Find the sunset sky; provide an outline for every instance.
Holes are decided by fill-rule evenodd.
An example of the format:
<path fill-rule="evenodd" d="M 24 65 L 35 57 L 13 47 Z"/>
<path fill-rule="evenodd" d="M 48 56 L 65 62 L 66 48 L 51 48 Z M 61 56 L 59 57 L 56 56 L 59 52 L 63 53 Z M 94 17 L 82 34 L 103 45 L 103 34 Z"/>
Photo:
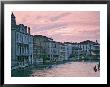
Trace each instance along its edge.
<path fill-rule="evenodd" d="M 78 42 L 86 40 L 90 40 L 94 41 L 98 40 L 99 43 L 100 41 L 100 12 L 98 11 L 15 11 L 13 12 L 16 17 L 16 20 L 17 24 L 23 24 L 30 27 L 31 29 L 31 34 L 34 35 L 42 35 L 46 36 L 50 38 L 52 38 L 56 41 L 61 42 Z"/>

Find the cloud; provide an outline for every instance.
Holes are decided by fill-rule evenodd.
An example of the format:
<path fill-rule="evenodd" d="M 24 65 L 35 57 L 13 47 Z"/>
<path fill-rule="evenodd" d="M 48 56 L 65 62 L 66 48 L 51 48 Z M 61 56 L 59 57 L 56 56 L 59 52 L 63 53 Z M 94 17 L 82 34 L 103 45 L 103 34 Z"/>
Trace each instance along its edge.
<path fill-rule="evenodd" d="M 66 12 L 64 13 L 63 13 L 57 16 L 54 16 L 50 18 L 51 21 L 55 21 L 59 20 L 64 17 L 69 15 L 70 14 L 72 13 Z"/>
<path fill-rule="evenodd" d="M 14 12 L 18 25 L 19 23 L 30 26 L 31 28 L 31 34 L 39 34 L 44 35 L 50 37 L 51 37 L 57 41 L 63 41 L 61 42 L 68 41 L 79 41 L 89 39 L 91 40 L 100 39 L 100 12 L 98 11 L 29 11 L 25 12 L 27 11 L 20 12 L 22 11 L 18 11 Z"/>
<path fill-rule="evenodd" d="M 88 29 L 89 30 L 84 29 L 86 30 L 80 30 L 77 32 L 84 33 L 98 33 L 96 32 L 100 33 L 100 32 L 99 28 L 94 28 L 90 30 Z"/>
<path fill-rule="evenodd" d="M 65 28 L 69 25 L 66 23 L 52 23 L 50 24 L 36 24 L 32 26 L 32 29 L 38 31 L 42 31 L 54 29 L 55 30 L 56 29 L 60 29 Z"/>

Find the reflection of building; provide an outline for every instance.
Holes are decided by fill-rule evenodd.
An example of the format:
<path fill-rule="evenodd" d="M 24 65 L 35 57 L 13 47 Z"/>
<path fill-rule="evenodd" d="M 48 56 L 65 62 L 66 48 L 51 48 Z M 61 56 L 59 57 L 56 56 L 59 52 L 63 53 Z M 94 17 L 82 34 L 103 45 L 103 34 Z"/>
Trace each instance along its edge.
<path fill-rule="evenodd" d="M 12 69 L 22 67 L 28 66 L 32 64 L 33 64 L 33 54 L 32 56 L 33 52 L 33 38 L 31 34 L 30 36 L 30 28 L 28 28 L 28 33 L 27 30 L 27 26 L 25 26 L 22 24 L 16 25 L 16 18 L 12 12 L 11 17 L 11 65 Z"/>

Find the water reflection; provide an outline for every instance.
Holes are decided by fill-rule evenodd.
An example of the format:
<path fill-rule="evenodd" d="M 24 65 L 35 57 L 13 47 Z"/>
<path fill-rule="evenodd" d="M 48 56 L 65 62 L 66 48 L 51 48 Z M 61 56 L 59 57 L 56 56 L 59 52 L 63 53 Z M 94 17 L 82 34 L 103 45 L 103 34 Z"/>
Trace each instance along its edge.
<path fill-rule="evenodd" d="M 33 70 L 33 74 L 30 76 L 37 77 L 35 76 L 40 77 L 95 77 L 100 76 L 100 71 L 94 72 L 93 67 L 99 63 L 96 62 L 72 62 L 64 64 L 63 64 L 52 66 L 52 68 L 40 70 Z"/>

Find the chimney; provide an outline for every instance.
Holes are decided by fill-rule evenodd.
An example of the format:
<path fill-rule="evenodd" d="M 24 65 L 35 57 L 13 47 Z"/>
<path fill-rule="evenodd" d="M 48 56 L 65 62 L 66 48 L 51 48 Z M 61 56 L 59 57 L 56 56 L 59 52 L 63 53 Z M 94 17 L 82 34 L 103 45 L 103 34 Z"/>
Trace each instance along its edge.
<path fill-rule="evenodd" d="M 28 34 L 30 34 L 30 27 L 28 27 Z"/>
<path fill-rule="evenodd" d="M 97 39 L 96 42 L 97 43 L 98 43 Z"/>

